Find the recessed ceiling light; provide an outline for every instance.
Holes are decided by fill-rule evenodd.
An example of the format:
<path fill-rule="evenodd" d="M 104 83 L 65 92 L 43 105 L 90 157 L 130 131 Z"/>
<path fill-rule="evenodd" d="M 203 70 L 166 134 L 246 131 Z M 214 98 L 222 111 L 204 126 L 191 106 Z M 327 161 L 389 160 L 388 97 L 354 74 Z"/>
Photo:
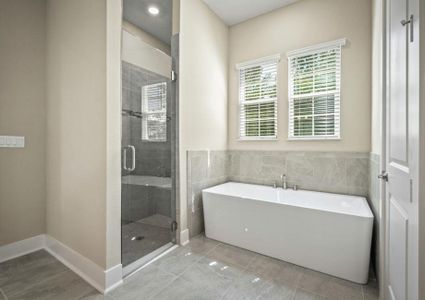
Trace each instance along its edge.
<path fill-rule="evenodd" d="M 149 13 L 153 15 L 157 15 L 159 14 L 159 10 L 158 8 L 154 6 L 150 6 L 148 9 Z"/>

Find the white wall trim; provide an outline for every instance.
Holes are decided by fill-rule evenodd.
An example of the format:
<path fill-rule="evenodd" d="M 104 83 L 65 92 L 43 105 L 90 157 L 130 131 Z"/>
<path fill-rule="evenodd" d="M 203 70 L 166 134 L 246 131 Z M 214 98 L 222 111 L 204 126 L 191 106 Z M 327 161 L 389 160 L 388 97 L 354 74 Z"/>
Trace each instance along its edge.
<path fill-rule="evenodd" d="M 105 270 L 84 256 L 72 249 L 53 238 L 47 235 L 46 236 L 46 244 L 45 249 L 51 254 L 94 287 L 101 293 L 105 293 L 122 283 L 122 265 L 120 264 L 113 267 L 107 270 Z"/>
<path fill-rule="evenodd" d="M 34 252 L 43 249 L 48 252 L 95 288 L 102 293 L 107 293 L 122 283 L 122 264 L 117 265 L 105 270 L 89 259 L 48 235 L 43 234 L 0 247 L 0 263 L 8 260 Z"/>
<path fill-rule="evenodd" d="M 45 242 L 45 235 L 41 234 L 36 236 L 19 241 L 9 244 L 0 247 L 0 263 L 18 257 L 40 250 L 44 248 Z"/>
<path fill-rule="evenodd" d="M 180 245 L 184 246 L 185 245 L 189 243 L 189 229 L 185 229 L 180 232 Z"/>
<path fill-rule="evenodd" d="M 281 55 L 279 54 L 273 54 L 275 55 L 271 55 L 264 57 L 259 58 L 244 62 L 238 63 L 236 65 L 236 70 L 239 70 L 243 68 L 260 65 L 261 64 L 266 62 L 270 62 L 274 61 L 275 62 L 279 62 L 281 58 Z"/>
<path fill-rule="evenodd" d="M 108 269 L 104 271 L 105 285 L 105 287 L 103 291 L 100 292 L 105 293 L 103 294 L 107 293 L 111 291 L 123 283 L 123 269 L 122 264 L 119 264 L 115 266 Z"/>
<path fill-rule="evenodd" d="M 287 57 L 295 57 L 303 55 L 309 54 L 316 51 L 339 46 L 341 47 L 346 45 L 347 41 L 347 39 L 346 38 L 342 38 L 340 39 L 326 42 L 298 49 L 287 52 Z"/>

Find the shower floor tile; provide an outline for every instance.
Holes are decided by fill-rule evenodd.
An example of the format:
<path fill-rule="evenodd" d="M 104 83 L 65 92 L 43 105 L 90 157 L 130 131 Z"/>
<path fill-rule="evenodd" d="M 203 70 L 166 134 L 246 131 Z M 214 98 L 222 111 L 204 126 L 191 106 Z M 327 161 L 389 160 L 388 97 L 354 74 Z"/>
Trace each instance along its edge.
<path fill-rule="evenodd" d="M 189 244 L 178 248 L 125 279 L 123 284 L 106 295 L 102 295 L 45 251 L 41 250 L 0 264 L 0 300 L 7 299 L 97 300 L 136 300 L 140 299 L 153 300 L 161 299 L 174 300 L 225 300 L 269 299 L 292 300 L 378 300 L 378 291 L 377 282 L 373 279 L 366 285 L 360 285 L 274 259 L 255 253 L 208 239 L 201 235 L 191 239 Z M 156 229 L 150 229 L 146 231 L 153 234 Z"/>
<path fill-rule="evenodd" d="M 165 226 L 167 218 L 171 224 L 171 219 L 163 216 L 154 215 L 145 219 L 140 220 L 136 222 L 130 223 L 122 226 L 122 263 L 124 267 L 168 243 L 171 242 L 171 235 L 170 226 Z"/>

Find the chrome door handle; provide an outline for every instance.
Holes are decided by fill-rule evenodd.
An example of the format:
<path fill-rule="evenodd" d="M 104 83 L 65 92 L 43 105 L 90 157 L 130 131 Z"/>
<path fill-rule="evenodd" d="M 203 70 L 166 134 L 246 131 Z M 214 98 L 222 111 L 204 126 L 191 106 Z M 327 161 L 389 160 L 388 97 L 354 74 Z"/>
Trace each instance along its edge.
<path fill-rule="evenodd" d="M 413 13 L 408 20 L 402 20 L 401 23 L 404 27 L 405 26 L 409 24 L 409 28 L 410 42 L 412 42 L 414 41 L 413 30 L 413 24 L 414 26 L 413 21 L 414 21 L 413 18 L 414 18 Z"/>
<path fill-rule="evenodd" d="M 132 145 L 128 145 L 127 147 L 131 149 L 132 153 L 132 164 L 130 168 L 129 167 L 128 171 L 134 171 L 136 167 L 136 151 L 134 146 Z"/>
<path fill-rule="evenodd" d="M 135 147 L 132 145 L 128 145 L 123 148 L 124 149 L 123 154 L 123 169 L 127 171 L 134 171 L 136 167 L 135 154 Z M 130 168 L 127 167 L 127 151 L 129 148 L 132 152 L 132 164 Z"/>
<path fill-rule="evenodd" d="M 382 171 L 381 174 L 378 175 L 378 178 L 383 180 L 387 182 L 388 182 L 389 178 L 389 174 L 385 171 Z"/>

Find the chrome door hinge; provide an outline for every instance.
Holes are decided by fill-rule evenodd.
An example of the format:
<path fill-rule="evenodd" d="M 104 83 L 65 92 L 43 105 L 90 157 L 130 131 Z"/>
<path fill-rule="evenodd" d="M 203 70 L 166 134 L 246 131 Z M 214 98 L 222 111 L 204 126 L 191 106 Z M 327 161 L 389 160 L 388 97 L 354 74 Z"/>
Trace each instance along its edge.
<path fill-rule="evenodd" d="M 177 77 L 176 73 L 173 69 L 171 72 L 171 81 L 176 81 Z"/>
<path fill-rule="evenodd" d="M 389 176 L 387 172 L 386 171 L 382 171 L 381 174 L 378 175 L 378 178 L 384 180 L 386 182 L 388 182 L 389 178 Z"/>
<path fill-rule="evenodd" d="M 171 231 L 174 232 L 178 229 L 178 223 L 175 221 L 174 220 L 171 224 Z"/>

